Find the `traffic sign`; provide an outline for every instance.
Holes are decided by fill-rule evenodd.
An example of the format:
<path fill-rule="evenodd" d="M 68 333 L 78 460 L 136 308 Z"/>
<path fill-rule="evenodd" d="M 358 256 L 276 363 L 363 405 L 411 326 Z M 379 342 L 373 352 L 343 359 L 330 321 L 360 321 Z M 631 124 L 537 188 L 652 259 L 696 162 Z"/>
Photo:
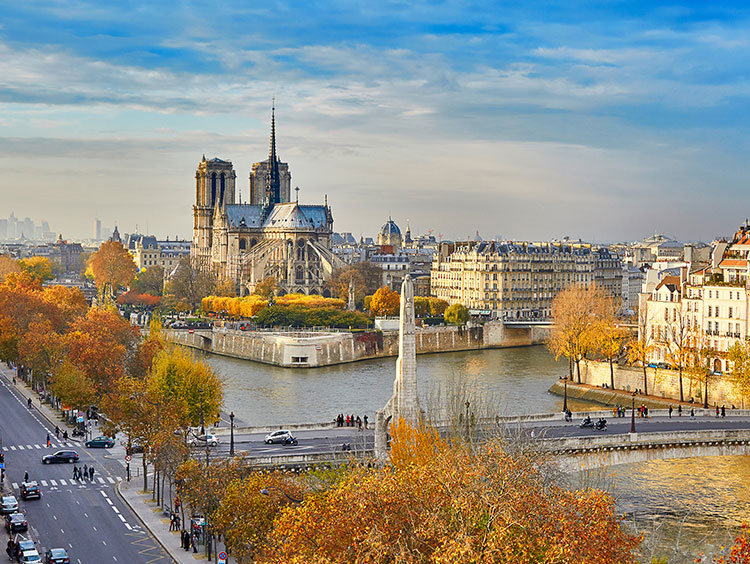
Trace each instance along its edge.
<path fill-rule="evenodd" d="M 0 463 L 0 469 L 4 469 L 4 463 Z"/>
<path fill-rule="evenodd" d="M 125 460 L 128 462 L 132 460 L 132 456 L 130 455 L 126 455 Z"/>
<path fill-rule="evenodd" d="M 227 557 L 227 553 L 223 551 L 217 555 L 220 562 L 221 561 L 226 561 Z"/>

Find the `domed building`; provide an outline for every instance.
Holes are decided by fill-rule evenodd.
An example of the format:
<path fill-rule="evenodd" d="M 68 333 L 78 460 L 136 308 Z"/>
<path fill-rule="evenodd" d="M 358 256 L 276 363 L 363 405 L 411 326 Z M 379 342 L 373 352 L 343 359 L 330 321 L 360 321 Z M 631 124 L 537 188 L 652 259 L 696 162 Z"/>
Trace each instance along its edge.
<path fill-rule="evenodd" d="M 377 244 L 382 247 L 387 246 L 393 247 L 393 252 L 395 252 L 402 247 L 402 237 L 400 229 L 389 216 L 389 220 L 382 226 L 378 235 Z"/>

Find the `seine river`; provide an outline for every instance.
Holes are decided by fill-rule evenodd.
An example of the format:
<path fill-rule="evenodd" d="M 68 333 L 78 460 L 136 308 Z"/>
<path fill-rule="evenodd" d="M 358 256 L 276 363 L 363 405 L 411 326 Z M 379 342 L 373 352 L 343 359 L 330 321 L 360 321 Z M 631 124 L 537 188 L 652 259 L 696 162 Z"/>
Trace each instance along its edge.
<path fill-rule="evenodd" d="M 750 521 L 750 457 L 709 457 L 617 466 L 586 477 L 578 477 L 579 483 L 607 489 L 615 495 L 619 509 L 636 530 L 645 532 L 644 561 L 649 562 L 648 554 L 667 558 L 670 563 L 692 562 L 698 553 L 709 552 L 731 540 L 731 535 L 743 521 Z M 395 357 L 309 370 L 286 369 L 211 355 L 206 360 L 222 377 L 225 383 L 225 409 L 234 411 L 238 418 L 252 426 L 330 421 L 339 413 L 367 414 L 372 421 L 375 413 L 390 398 L 395 371 Z M 475 400 L 504 415 L 561 411 L 562 399 L 547 392 L 552 383 L 568 369 L 566 363 L 557 363 L 542 346 L 417 356 L 420 399 L 424 408 L 436 404 L 438 394 L 449 395 L 452 387 L 463 386 L 482 399 Z M 594 404 L 572 401 L 571 410 L 597 408 Z"/>

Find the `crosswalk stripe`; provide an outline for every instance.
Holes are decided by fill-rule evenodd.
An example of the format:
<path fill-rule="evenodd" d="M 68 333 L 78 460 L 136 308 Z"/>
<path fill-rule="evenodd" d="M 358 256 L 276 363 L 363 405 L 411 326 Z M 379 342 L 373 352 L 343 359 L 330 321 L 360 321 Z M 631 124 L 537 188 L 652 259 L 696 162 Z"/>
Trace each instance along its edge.
<path fill-rule="evenodd" d="M 103 478 L 99 477 L 97 479 L 99 482 L 100 483 L 104 484 L 105 482 Z"/>
<path fill-rule="evenodd" d="M 28 450 L 32 450 L 33 449 L 32 445 L 26 445 L 26 447 Z"/>
<path fill-rule="evenodd" d="M 23 445 L 19 445 L 17 446 L 18 450 L 24 450 L 24 449 Z"/>
<path fill-rule="evenodd" d="M 118 514 L 118 516 L 123 523 L 127 522 L 126 521 L 125 518 L 121 515 Z"/>
<path fill-rule="evenodd" d="M 37 445 L 34 445 L 36 449 L 41 449 L 41 446 L 39 444 L 35 444 Z"/>
<path fill-rule="evenodd" d="M 46 481 L 42 480 L 40 481 L 42 482 L 40 482 L 42 486 L 47 487 L 47 485 L 48 485 Z"/>
<path fill-rule="evenodd" d="M 13 489 L 14 489 L 18 488 L 18 484 L 14 482 L 12 484 Z"/>
<path fill-rule="evenodd" d="M 16 450 L 16 448 L 17 447 L 13 446 L 8 447 L 11 449 L 9 450 Z"/>
<path fill-rule="evenodd" d="M 118 482 L 121 481 L 122 481 L 122 477 L 118 476 L 116 479 Z"/>
<path fill-rule="evenodd" d="M 54 480 L 50 480 L 50 484 L 53 486 L 57 486 L 57 482 Z"/>
<path fill-rule="evenodd" d="M 8 447 L 3 447 L 3 451 L 7 452 L 8 451 Z"/>
<path fill-rule="evenodd" d="M 62 479 L 60 479 L 59 482 L 61 486 L 63 486 L 67 485 L 66 480 Z"/>
<path fill-rule="evenodd" d="M 116 483 L 114 479 L 111 477 L 107 477 L 108 482 L 112 484 Z"/>

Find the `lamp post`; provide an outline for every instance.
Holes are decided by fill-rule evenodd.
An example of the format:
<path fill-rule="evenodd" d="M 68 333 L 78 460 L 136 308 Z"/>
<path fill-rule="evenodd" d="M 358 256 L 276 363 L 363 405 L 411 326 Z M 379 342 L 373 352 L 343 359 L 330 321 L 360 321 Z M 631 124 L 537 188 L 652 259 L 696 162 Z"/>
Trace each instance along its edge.
<path fill-rule="evenodd" d="M 467 437 L 467 441 L 470 441 L 470 431 L 469 416 L 469 412 L 470 402 L 467 400 L 465 403 L 466 412 L 465 417 L 466 417 L 465 421 L 466 423 Z"/>
<path fill-rule="evenodd" d="M 234 414 L 232 410 L 229 415 L 230 421 L 230 448 L 229 453 L 230 457 L 234 457 Z"/>
<path fill-rule="evenodd" d="M 635 402 L 636 392 L 633 392 L 632 397 L 631 418 L 631 426 L 630 433 L 636 434 L 635 420 Z"/>
<path fill-rule="evenodd" d="M 284 491 L 280 488 L 273 486 L 268 486 L 270 487 L 261 489 L 260 493 L 266 496 L 270 496 L 270 490 L 276 491 L 282 494 L 285 498 L 294 503 L 298 504 L 302 503 L 303 499 L 298 499 L 291 496 Z"/>
<path fill-rule="evenodd" d="M 566 376 L 564 380 L 564 397 L 563 412 L 567 414 L 568 407 L 568 403 L 567 388 L 568 377 Z"/>

